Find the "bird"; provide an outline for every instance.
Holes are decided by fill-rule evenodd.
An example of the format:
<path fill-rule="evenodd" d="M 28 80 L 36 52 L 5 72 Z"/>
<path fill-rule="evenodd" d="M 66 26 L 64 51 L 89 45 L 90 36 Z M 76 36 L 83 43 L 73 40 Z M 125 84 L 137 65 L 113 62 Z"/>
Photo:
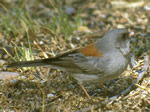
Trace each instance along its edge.
<path fill-rule="evenodd" d="M 84 82 L 89 82 L 102 83 L 115 79 L 119 76 L 125 71 L 127 67 L 130 62 L 130 39 L 129 32 L 125 29 L 121 28 L 117 28 L 107 32 L 103 37 L 98 39 L 97 41 L 84 47 L 78 48 L 61 54 L 55 57 L 30 61 L 24 61 L 11 63 L 6 67 L 31 67 L 44 66 L 52 68 L 61 70 L 74 77 L 77 81 L 81 87 L 88 98 L 90 99 L 90 97 L 83 85 Z"/>

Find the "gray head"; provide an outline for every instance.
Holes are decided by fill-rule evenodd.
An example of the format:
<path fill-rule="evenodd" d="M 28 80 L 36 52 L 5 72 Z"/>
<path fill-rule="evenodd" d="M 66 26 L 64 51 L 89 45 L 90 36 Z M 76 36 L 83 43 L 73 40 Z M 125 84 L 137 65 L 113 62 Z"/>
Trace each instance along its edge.
<path fill-rule="evenodd" d="M 106 51 L 110 52 L 110 51 L 119 49 L 124 55 L 125 55 L 130 52 L 130 45 L 129 47 L 130 43 L 129 38 L 129 33 L 128 31 L 124 29 L 119 28 L 117 29 L 112 30 L 104 35 L 103 38 L 102 38 L 98 41 L 96 46 L 101 49 L 101 50 L 106 52 Z"/>

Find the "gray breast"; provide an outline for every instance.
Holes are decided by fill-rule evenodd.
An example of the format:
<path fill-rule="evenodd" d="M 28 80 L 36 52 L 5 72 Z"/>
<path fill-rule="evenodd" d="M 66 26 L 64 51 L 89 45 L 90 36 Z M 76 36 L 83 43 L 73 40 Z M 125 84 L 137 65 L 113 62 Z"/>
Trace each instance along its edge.
<path fill-rule="evenodd" d="M 128 63 L 128 58 L 125 57 L 121 54 L 114 54 L 114 55 L 112 55 L 113 56 L 109 58 L 111 58 L 108 65 L 107 65 L 105 69 L 106 69 L 104 73 L 103 74 L 102 76 L 100 73 L 99 77 L 99 81 L 101 82 L 104 82 L 115 79 L 116 78 L 120 75 L 126 70 Z M 114 56 L 115 55 L 117 55 L 115 57 L 117 58 L 114 58 Z"/>

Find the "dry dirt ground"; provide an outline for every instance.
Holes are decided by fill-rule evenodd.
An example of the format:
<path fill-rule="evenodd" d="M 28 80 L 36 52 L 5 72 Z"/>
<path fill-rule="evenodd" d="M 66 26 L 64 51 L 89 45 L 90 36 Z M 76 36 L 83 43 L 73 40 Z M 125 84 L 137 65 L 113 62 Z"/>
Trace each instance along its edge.
<path fill-rule="evenodd" d="M 150 42 L 150 0 L 119 0 L 121 1 L 113 0 L 72 0 L 68 1 L 62 0 L 61 2 L 57 0 L 43 0 L 43 2 L 33 0 L 32 2 L 28 1 L 20 2 L 16 0 L 9 1 L 9 0 L 3 1 L 0 4 L 1 11 L 0 12 L 0 17 L 5 19 L 0 19 L 0 46 L 1 44 L 0 57 L 0 112 L 106 112 L 150 112 L 150 79 L 149 68 L 144 77 L 138 84 L 136 84 L 130 92 L 123 96 L 120 96 L 115 99 L 111 100 L 112 96 L 118 95 L 130 85 L 132 84 L 137 77 L 138 73 L 136 71 L 142 69 L 143 63 L 144 53 L 149 54 Z M 115 28 L 125 28 L 132 32 L 136 33 L 131 42 L 131 48 L 134 53 L 137 66 L 131 70 L 130 66 L 118 79 L 104 83 L 109 92 L 107 92 L 97 84 L 85 83 L 85 87 L 91 96 L 90 100 L 87 98 L 82 90 L 75 80 L 70 76 L 60 71 L 45 67 L 27 68 L 6 68 L 8 63 L 13 62 L 12 57 L 16 58 L 16 47 L 22 47 L 29 48 L 29 43 L 31 43 L 32 49 L 32 55 L 36 59 L 48 57 L 52 57 L 60 53 L 91 43 L 102 36 L 106 32 Z M 77 12 L 79 11 L 79 20 L 73 24 L 78 24 L 76 28 L 71 33 L 65 28 L 67 25 L 61 24 L 61 20 L 55 29 L 49 26 L 54 24 L 54 20 L 51 22 L 52 17 L 57 15 L 57 2 L 61 8 L 69 17 L 69 21 L 73 22 Z M 27 6 L 27 13 L 30 14 L 30 19 L 26 20 L 25 16 L 21 17 L 20 21 L 16 19 L 17 14 L 16 10 L 26 8 Z M 12 8 L 19 4 L 18 9 Z M 18 13 L 22 15 L 22 10 Z M 3 25 L 5 21 L 6 25 Z M 9 16 L 11 14 L 14 16 Z"/>

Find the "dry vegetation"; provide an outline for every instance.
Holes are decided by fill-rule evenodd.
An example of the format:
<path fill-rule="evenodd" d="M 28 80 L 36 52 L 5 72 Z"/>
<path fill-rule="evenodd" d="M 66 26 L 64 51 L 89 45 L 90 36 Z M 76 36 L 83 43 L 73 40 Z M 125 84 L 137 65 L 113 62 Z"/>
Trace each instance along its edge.
<path fill-rule="evenodd" d="M 106 101 L 113 96 L 120 93 L 128 87 L 137 77 L 137 73 L 134 71 L 142 69 L 144 52 L 149 53 L 150 43 L 150 0 L 70 0 L 29 0 L 31 1 L 23 0 L 1 0 L 0 3 L 0 81 L 0 112 L 50 112 L 84 112 L 89 111 L 96 112 L 107 111 L 120 112 L 135 111 L 146 112 L 150 111 L 150 79 L 149 72 L 146 73 L 144 79 L 138 84 L 126 95 L 113 100 Z M 39 67 L 35 68 L 13 68 L 7 69 L 6 66 L 9 62 L 16 61 L 27 60 L 51 57 L 63 52 L 85 45 L 94 41 L 99 37 L 100 37 L 107 31 L 116 28 L 125 28 L 129 30 L 135 32 L 135 36 L 132 40 L 132 51 L 134 52 L 138 66 L 136 68 L 127 70 L 123 75 L 114 81 L 106 82 L 105 85 L 110 91 L 109 93 L 104 92 L 104 90 L 100 88 L 98 84 L 92 84 L 86 83 L 85 86 L 93 99 L 90 100 L 86 97 L 80 87 L 73 78 L 58 70 L 54 70 L 50 68 Z"/>

